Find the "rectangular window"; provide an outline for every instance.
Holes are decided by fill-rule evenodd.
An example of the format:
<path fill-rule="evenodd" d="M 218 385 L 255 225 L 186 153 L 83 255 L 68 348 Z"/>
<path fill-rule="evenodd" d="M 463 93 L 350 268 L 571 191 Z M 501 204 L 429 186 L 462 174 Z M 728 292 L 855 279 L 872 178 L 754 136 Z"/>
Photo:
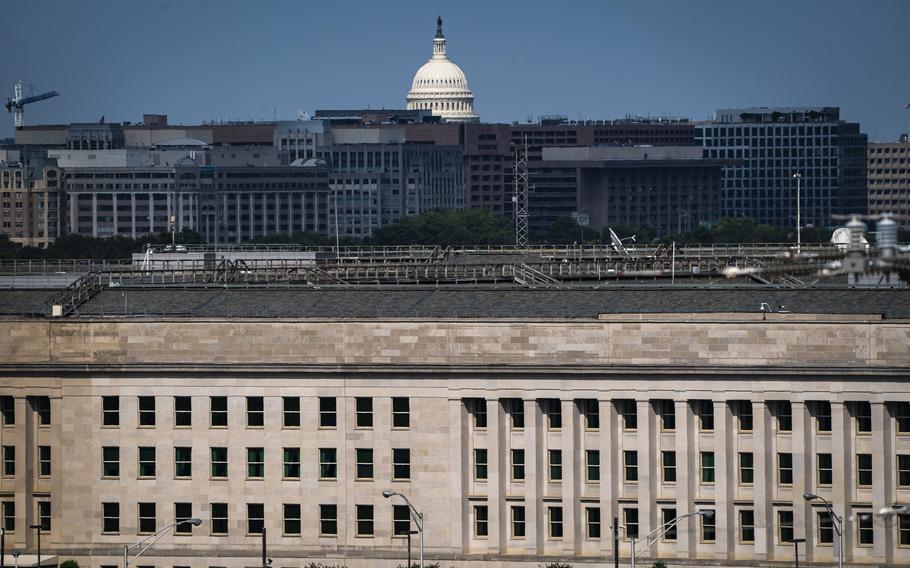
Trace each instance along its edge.
<path fill-rule="evenodd" d="M 410 424 L 410 407 L 409 398 L 403 397 L 392 397 L 392 424 L 393 428 L 409 428 Z"/>
<path fill-rule="evenodd" d="M 191 447 L 175 447 L 174 450 L 175 472 L 175 477 L 181 478 L 191 477 L 192 473 L 192 462 Z"/>
<path fill-rule="evenodd" d="M 553 482 L 562 480 L 562 451 L 560 450 L 552 449 L 548 451 L 548 465 L 549 481 Z"/>
<path fill-rule="evenodd" d="M 856 422 L 856 429 L 857 433 L 865 434 L 872 432 L 871 403 L 864 401 L 848 403 L 852 408 Z"/>
<path fill-rule="evenodd" d="M 299 428 L 301 423 L 300 406 L 300 397 L 282 397 L 283 415 L 283 427 L 288 428 Z"/>
<path fill-rule="evenodd" d="M 153 427 L 156 425 L 155 398 L 154 396 L 138 396 L 138 423 L 140 427 Z"/>
<path fill-rule="evenodd" d="M 778 539 L 778 544 L 791 543 L 794 535 L 793 530 L 793 512 L 790 510 L 777 511 Z"/>
<path fill-rule="evenodd" d="M 857 533 L 858 542 L 860 545 L 867 546 L 874 544 L 874 538 L 873 517 L 872 513 L 858 513 L 857 516 L 858 522 Z"/>
<path fill-rule="evenodd" d="M 337 536 L 337 505 L 333 504 L 320 504 L 320 536 Z"/>
<path fill-rule="evenodd" d="M 824 544 L 833 544 L 834 536 L 834 529 L 832 519 L 830 515 L 827 511 L 817 512 L 818 526 L 818 542 Z"/>
<path fill-rule="evenodd" d="M 50 398 L 46 396 L 38 396 L 34 397 L 29 397 L 32 402 L 33 409 L 38 414 L 38 426 L 49 426 L 51 423 L 51 417 Z"/>
<path fill-rule="evenodd" d="M 138 476 L 147 478 L 156 477 L 156 447 L 138 447 Z"/>
<path fill-rule="evenodd" d="M 715 479 L 715 457 L 714 452 L 700 452 L 700 456 L 701 482 L 708 484 L 714 483 Z"/>
<path fill-rule="evenodd" d="M 754 510 L 739 510 L 739 518 L 740 530 L 739 532 L 740 542 L 745 543 L 753 543 L 755 539 L 755 529 Z"/>
<path fill-rule="evenodd" d="M 154 534 L 157 530 L 156 502 L 141 502 L 137 504 L 138 516 L 138 532 L 141 534 Z"/>
<path fill-rule="evenodd" d="M 778 461 L 778 483 L 782 485 L 792 485 L 793 481 L 793 472 L 792 453 L 777 453 Z"/>
<path fill-rule="evenodd" d="M 899 545 L 906 546 L 910 545 L 910 515 L 898 515 L 898 519 Z"/>
<path fill-rule="evenodd" d="M 319 448 L 319 475 L 320 479 L 337 479 L 337 450 L 334 448 Z"/>
<path fill-rule="evenodd" d="M 258 447 L 254 447 L 252 448 L 247 448 L 248 478 L 264 478 L 264 448 Z"/>
<path fill-rule="evenodd" d="M 706 509 L 702 511 L 710 513 L 705 515 L 699 515 L 701 526 L 701 540 L 705 542 L 714 542 L 716 538 L 716 520 L 715 511 L 712 509 Z"/>
<path fill-rule="evenodd" d="M 525 421 L 524 418 L 524 401 L 521 399 L 506 399 L 507 408 L 511 422 L 511 428 L 514 430 L 520 430 L 524 428 Z"/>
<path fill-rule="evenodd" d="M 42 531 L 49 532 L 51 531 L 51 522 L 52 518 L 51 513 L 51 501 L 38 501 L 37 503 L 39 523 L 41 525 Z"/>
<path fill-rule="evenodd" d="M 2 426 L 7 427 L 15 425 L 15 412 L 14 397 L 10 396 L 0 396 L 0 419 L 2 419 Z"/>
<path fill-rule="evenodd" d="M 779 432 L 788 432 L 792 431 L 792 407 L 790 401 L 770 401 L 769 404 L 771 411 L 776 420 L 777 428 Z"/>
<path fill-rule="evenodd" d="M 733 409 L 737 419 L 737 425 L 740 432 L 751 432 L 753 429 L 753 410 L 751 401 L 744 401 L 732 401 Z"/>
<path fill-rule="evenodd" d="M 393 505 L 393 536 L 406 536 L 411 529 L 411 519 L 409 507 L 406 505 Z"/>
<path fill-rule="evenodd" d="M 102 503 L 103 520 L 102 533 L 113 534 L 119 533 L 119 503 Z"/>
<path fill-rule="evenodd" d="M 675 483 L 677 479 L 676 464 L 676 452 L 671 450 L 670 451 L 661 451 L 662 467 L 662 481 L 665 483 Z"/>
<path fill-rule="evenodd" d="M 592 539 L 601 539 L 601 511 L 599 507 L 586 507 L 585 510 L 586 520 L 585 518 L 586 534 L 587 538 Z"/>
<path fill-rule="evenodd" d="M 253 535 L 262 533 L 264 526 L 264 504 L 260 503 L 247 503 L 247 533 Z"/>
<path fill-rule="evenodd" d="M 392 453 L 392 476 L 393 480 L 406 480 L 410 479 L 411 466 L 410 453 L 410 449 L 406 448 L 393 448 Z"/>
<path fill-rule="evenodd" d="M 487 415 L 486 400 L 481 398 L 468 398 L 464 400 L 468 412 L 473 418 L 474 429 L 485 429 L 487 426 Z"/>
<path fill-rule="evenodd" d="M 705 431 L 714 431 L 714 413 L 713 402 L 709 400 L 696 400 L 692 402 L 693 410 L 699 421 L 700 430 Z"/>
<path fill-rule="evenodd" d="M 832 453 L 817 453 L 818 465 L 818 484 L 824 486 L 830 486 L 833 482 L 833 474 Z"/>
<path fill-rule="evenodd" d="M 120 456 L 119 447 L 113 446 L 106 446 L 102 448 L 102 461 L 103 469 L 102 473 L 103 477 L 119 477 L 120 469 L 119 458 Z"/>
<path fill-rule="evenodd" d="M 522 449 L 511 449 L 512 481 L 523 481 L 525 478 L 525 451 Z"/>
<path fill-rule="evenodd" d="M 551 430 L 557 430 L 561 429 L 562 423 L 561 407 L 560 400 L 556 399 L 541 399 L 540 403 L 542 411 L 546 418 L 547 422 L 547 428 Z"/>
<path fill-rule="evenodd" d="M 371 505 L 356 505 L 356 536 L 373 536 L 374 532 L 374 507 Z"/>
<path fill-rule="evenodd" d="M 584 425 L 586 430 L 599 430 L 599 410 L 598 401 L 593 399 L 582 399 L 577 402 L 580 412 L 584 419 Z"/>
<path fill-rule="evenodd" d="M 754 457 L 752 452 L 739 452 L 739 480 L 742 485 L 752 485 L 754 481 Z"/>
<path fill-rule="evenodd" d="M 659 399 L 653 402 L 655 412 L 660 419 L 661 429 L 665 431 L 671 431 L 675 430 L 675 405 L 673 400 Z"/>
<path fill-rule="evenodd" d="M 511 507 L 511 534 L 513 538 L 525 538 L 525 507 L 522 505 L 516 505 Z"/>
<path fill-rule="evenodd" d="M 251 397 L 246 397 L 246 401 L 247 427 L 259 428 L 264 426 L 264 397 L 256 396 Z"/>
<path fill-rule="evenodd" d="M 624 476 L 623 478 L 625 482 L 638 482 L 638 468 L 637 451 L 633 450 L 627 450 L 623 452 L 624 468 Z"/>
<path fill-rule="evenodd" d="M 816 430 L 819 432 L 832 432 L 832 422 L 831 405 L 829 401 L 812 401 L 810 404 L 810 409 L 815 418 L 816 426 Z"/>
<path fill-rule="evenodd" d="M 661 521 L 663 526 L 666 526 L 672 522 L 677 516 L 676 508 L 661 508 Z M 674 522 L 667 530 L 664 535 L 662 540 L 673 541 L 677 540 L 677 526 Z"/>
<path fill-rule="evenodd" d="M 292 447 L 283 448 L 283 477 L 286 479 L 299 479 L 301 466 L 300 463 L 300 448 Z"/>
<path fill-rule="evenodd" d="M 190 523 L 181 523 L 181 521 L 186 521 L 193 518 L 192 509 L 192 503 L 181 502 L 181 503 L 174 503 L 175 516 L 175 520 L 178 524 L 173 531 L 178 534 L 191 534 L 193 525 Z"/>
<path fill-rule="evenodd" d="M 210 397 L 210 417 L 211 427 L 219 428 L 228 426 L 228 410 L 227 397 L 221 396 Z"/>
<path fill-rule="evenodd" d="M 119 426 L 119 397 L 115 396 L 102 396 L 102 406 L 103 414 L 102 425 L 106 427 L 114 427 Z"/>
<path fill-rule="evenodd" d="M 597 450 L 586 450 L 586 482 L 595 482 L 600 480 L 600 452 Z"/>
<path fill-rule="evenodd" d="M 192 423 L 192 406 L 191 397 L 185 396 L 174 396 L 175 420 L 175 427 L 190 427 Z"/>
<path fill-rule="evenodd" d="M 474 448 L 474 464 L 475 480 L 486 480 L 488 475 L 487 458 L 488 456 L 486 448 Z"/>
<path fill-rule="evenodd" d="M 356 397 L 355 401 L 356 411 L 356 426 L 360 428 L 373 428 L 373 402 L 372 398 L 364 397 Z"/>
<path fill-rule="evenodd" d="M 0 504 L 2 507 L 2 528 L 7 532 L 15 532 L 15 501 L 3 501 Z"/>
<path fill-rule="evenodd" d="M 562 507 L 548 507 L 548 528 L 549 538 L 554 539 L 558 539 L 563 537 L 563 511 Z"/>
<path fill-rule="evenodd" d="M 355 449 L 355 478 L 359 480 L 368 480 L 373 479 L 374 470 L 373 463 L 373 450 L 366 448 Z"/>
<path fill-rule="evenodd" d="M 910 433 L 910 402 L 897 402 L 894 411 L 897 424 L 897 434 L 905 434 Z"/>
<path fill-rule="evenodd" d="M 489 520 L 488 517 L 488 507 L 485 505 L 474 505 L 474 531 L 475 537 L 487 537 L 489 528 L 488 525 Z"/>
<path fill-rule="evenodd" d="M 298 504 L 283 504 L 283 533 L 286 535 L 301 535 L 301 506 Z"/>
<path fill-rule="evenodd" d="M 619 399 L 615 401 L 617 412 L 621 417 L 623 429 L 631 431 L 637 429 L 637 406 L 635 400 L 625 399 Z"/>
<path fill-rule="evenodd" d="M 51 475 L 51 446 L 41 445 L 38 447 L 39 469 L 38 474 L 42 477 L 47 477 Z"/>
<path fill-rule="evenodd" d="M 210 447 L 211 463 L 211 478 L 228 478 L 228 447 Z"/>
<path fill-rule="evenodd" d="M 626 528 L 626 538 L 631 539 L 638 538 L 639 534 L 639 516 L 637 508 L 628 507 L 622 509 L 623 513 L 623 523 Z"/>
<path fill-rule="evenodd" d="M 337 402 L 335 397 L 319 397 L 319 428 L 337 428 Z"/>
<path fill-rule="evenodd" d="M 872 454 L 857 454 L 857 486 L 871 486 L 873 481 L 872 470 Z"/>
<path fill-rule="evenodd" d="M 214 535 L 228 535 L 228 503 L 211 503 L 211 533 Z"/>

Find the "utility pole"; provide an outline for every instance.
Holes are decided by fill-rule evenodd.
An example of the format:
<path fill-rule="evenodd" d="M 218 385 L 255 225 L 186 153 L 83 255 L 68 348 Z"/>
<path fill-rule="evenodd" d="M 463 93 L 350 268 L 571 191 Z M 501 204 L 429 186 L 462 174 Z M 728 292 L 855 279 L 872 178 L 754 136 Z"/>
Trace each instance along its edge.
<path fill-rule="evenodd" d="M 613 527 L 612 525 L 613 533 L 614 561 L 614 567 L 619 568 L 619 534 L 618 517 L 613 517 Z"/>
<path fill-rule="evenodd" d="M 266 531 L 265 527 L 262 528 L 261 538 L 262 560 L 262 568 L 268 568 L 267 559 Z"/>

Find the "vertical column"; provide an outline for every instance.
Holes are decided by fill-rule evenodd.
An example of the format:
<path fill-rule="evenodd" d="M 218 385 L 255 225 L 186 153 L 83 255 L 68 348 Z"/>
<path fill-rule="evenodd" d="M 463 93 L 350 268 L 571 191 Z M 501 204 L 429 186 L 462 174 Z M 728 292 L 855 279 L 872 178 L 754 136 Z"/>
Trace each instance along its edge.
<path fill-rule="evenodd" d="M 234 194 L 235 200 L 235 219 L 236 223 L 235 238 L 236 242 L 242 242 L 243 238 L 241 218 L 241 197 L 242 193 L 238 192 Z M 253 215 L 251 213 L 247 216 L 251 217 Z"/>
<path fill-rule="evenodd" d="M 721 561 L 733 557 L 735 528 L 730 528 L 734 526 L 733 496 L 735 475 L 733 468 L 734 456 L 732 435 L 731 437 L 732 414 L 726 401 L 713 401 L 715 453 L 715 528 L 716 532 L 715 557 Z"/>
<path fill-rule="evenodd" d="M 652 455 L 654 451 L 653 434 L 655 417 L 650 400 L 637 400 L 638 428 L 637 436 L 638 480 L 639 535 L 644 536 L 655 527 L 656 506 L 654 507 L 652 486 L 654 485 L 654 477 L 652 473 Z"/>
<path fill-rule="evenodd" d="M 582 523 L 580 519 L 583 514 L 577 500 L 579 469 L 578 464 L 580 451 L 577 436 L 577 424 L 580 418 L 576 405 L 572 399 L 560 400 L 560 407 L 562 419 L 561 446 L 563 462 L 562 505 L 564 513 L 564 532 L 563 549 L 566 555 L 574 555 L 579 553 L 582 536 L 581 531 Z"/>
<path fill-rule="evenodd" d="M 170 226 L 171 217 L 174 216 L 174 212 L 172 200 L 172 193 L 167 191 L 165 195 L 166 201 L 166 207 L 167 211 L 166 216 L 166 227 L 168 232 L 172 231 L 171 230 L 171 224 Z"/>
<path fill-rule="evenodd" d="M 92 192 L 92 236 L 97 239 L 98 235 L 97 202 L 97 193 Z"/>
<path fill-rule="evenodd" d="M 543 551 L 543 537 L 542 526 L 543 520 L 541 495 L 546 476 L 545 464 L 542 464 L 543 455 L 541 442 L 540 421 L 537 409 L 538 405 L 535 399 L 523 399 L 525 420 L 526 458 L 526 498 L 525 502 L 526 520 L 526 550 L 528 555 L 537 555 Z"/>
<path fill-rule="evenodd" d="M 618 553 L 613 548 L 612 528 L 613 518 L 618 516 L 618 508 L 616 504 L 617 486 L 617 444 L 616 439 L 618 430 L 618 415 L 611 400 L 598 400 L 601 427 L 599 448 L 601 460 L 600 493 L 600 503 L 602 514 L 601 520 L 602 524 L 601 554 L 605 556 Z M 608 526 L 610 531 L 605 530 Z"/>
<path fill-rule="evenodd" d="M 504 447 L 502 437 L 503 415 L 498 398 L 485 399 L 488 422 L 487 438 L 488 458 L 488 468 L 487 499 L 488 521 L 487 551 L 491 554 L 496 554 L 500 552 L 501 529 L 500 524 L 500 508 L 503 500 L 505 474 L 507 470 L 505 463 Z"/>
<path fill-rule="evenodd" d="M 831 445 L 832 461 L 832 506 L 835 511 L 846 516 L 847 506 L 853 499 L 853 493 L 852 489 L 855 485 L 853 462 L 855 451 L 852 441 L 852 425 L 846 403 L 838 401 L 831 401 L 832 425 Z M 886 523 L 873 522 L 875 542 L 884 541 L 889 531 L 884 530 Z"/>
<path fill-rule="evenodd" d="M 131 219 L 131 238 L 135 239 L 137 237 L 136 224 L 137 226 L 136 215 L 136 197 L 134 193 L 130 193 Z"/>
<path fill-rule="evenodd" d="M 693 422 L 690 416 L 690 406 L 686 400 L 674 400 L 674 407 L 676 422 L 675 434 L 676 438 L 676 468 L 677 474 L 676 491 L 677 501 L 676 506 L 678 515 L 688 514 L 695 511 L 694 503 L 695 489 L 695 484 L 698 473 L 697 451 L 695 451 Z M 678 529 L 677 552 L 677 558 L 695 558 L 697 548 L 697 520 L 690 517 L 680 521 Z"/>
<path fill-rule="evenodd" d="M 293 192 L 287 192 L 287 225 L 289 234 L 294 232 L 293 223 L 293 212 L 294 198 L 299 196 L 302 197 L 302 194 L 298 194 Z"/>
<path fill-rule="evenodd" d="M 260 235 L 263 236 L 267 234 L 267 223 L 268 217 L 267 208 L 269 197 L 269 193 L 263 192 L 260 195 L 260 203 L 262 211 L 261 226 L 261 230 Z"/>
<path fill-rule="evenodd" d="M 754 551 L 756 560 L 768 560 L 773 557 L 774 543 L 774 525 L 772 501 L 773 497 L 773 491 L 772 486 L 774 479 L 772 472 L 774 460 L 768 457 L 773 450 L 774 446 L 772 439 L 771 418 L 769 410 L 765 401 L 758 400 L 752 402 L 753 414 L 753 431 L 754 469 L 753 477 L 755 535 Z"/>
<path fill-rule="evenodd" d="M 119 225 L 118 202 L 118 193 L 112 193 L 113 221 L 113 235 L 116 236 L 119 234 Z"/>
<path fill-rule="evenodd" d="M 873 489 L 872 493 L 873 511 L 877 511 L 894 503 L 895 471 L 895 450 L 893 442 L 893 425 L 884 403 L 876 401 L 871 403 L 872 433 L 872 457 Z M 878 562 L 892 562 L 894 553 L 894 534 L 892 530 L 884 530 L 881 535 L 874 533 L 874 559 Z M 882 523 L 882 525 L 894 525 L 891 523 Z M 848 511 L 843 511 L 845 518 Z"/>
<path fill-rule="evenodd" d="M 181 193 L 177 193 L 175 194 L 177 201 L 177 231 L 184 231 L 184 195 Z"/>
<path fill-rule="evenodd" d="M 70 214 L 70 231 L 74 233 L 79 233 L 78 214 L 78 204 L 82 194 L 76 193 L 70 196 L 69 204 Z"/>
<path fill-rule="evenodd" d="M 466 410 L 461 399 L 449 399 L 450 449 L 451 492 L 449 502 L 449 522 L 450 538 L 449 545 L 452 549 L 463 552 L 467 549 L 466 534 L 464 530 L 467 522 L 465 505 L 468 492 L 468 485 L 470 462 L 467 455 L 468 450 Z"/>
<path fill-rule="evenodd" d="M 154 216 L 155 218 L 154 194 L 150 193 L 146 196 L 148 196 L 148 208 L 149 230 L 149 234 L 154 233 Z"/>
<path fill-rule="evenodd" d="M 792 493 L 794 516 L 794 537 L 799 538 L 799 527 L 805 527 L 805 547 L 806 560 L 812 560 L 815 546 L 814 539 L 815 533 L 814 529 L 816 521 L 814 517 L 813 504 L 806 501 L 803 496 L 807 489 L 810 479 L 809 458 L 808 454 L 811 450 L 809 435 L 811 430 L 807 408 L 805 401 L 791 401 L 792 423 L 791 445 L 793 473 Z"/>

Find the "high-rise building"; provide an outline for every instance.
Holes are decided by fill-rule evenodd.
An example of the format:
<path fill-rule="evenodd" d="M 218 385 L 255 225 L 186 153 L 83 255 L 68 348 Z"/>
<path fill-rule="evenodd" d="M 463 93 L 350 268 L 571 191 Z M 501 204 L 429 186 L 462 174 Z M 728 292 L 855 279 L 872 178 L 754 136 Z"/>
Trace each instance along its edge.
<path fill-rule="evenodd" d="M 869 213 L 873 215 L 891 214 L 902 229 L 910 228 L 910 140 L 904 139 L 900 142 L 882 143 L 870 143 L 868 149 L 868 200 Z"/>
<path fill-rule="evenodd" d="M 45 159 L 35 159 L 27 166 L 18 160 L 19 151 L 3 152 L 3 158 L 16 158 L 12 161 L 0 160 L 0 234 L 7 237 L 12 241 L 23 245 L 45 248 L 64 232 L 64 227 L 61 215 L 65 201 L 61 171 L 52 162 Z"/>

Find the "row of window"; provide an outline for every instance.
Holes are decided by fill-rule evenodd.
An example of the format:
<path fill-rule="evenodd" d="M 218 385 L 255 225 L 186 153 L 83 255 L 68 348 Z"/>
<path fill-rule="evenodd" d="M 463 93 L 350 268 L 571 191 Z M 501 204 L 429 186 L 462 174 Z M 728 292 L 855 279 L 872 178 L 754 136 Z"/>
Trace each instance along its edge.
<path fill-rule="evenodd" d="M 12 500 L 2 500 L 0 503 L 0 512 L 2 527 L 5 532 L 14 532 L 16 528 L 16 503 Z M 48 532 L 51 530 L 51 502 L 45 499 L 37 501 L 37 517 L 43 531 Z"/>

